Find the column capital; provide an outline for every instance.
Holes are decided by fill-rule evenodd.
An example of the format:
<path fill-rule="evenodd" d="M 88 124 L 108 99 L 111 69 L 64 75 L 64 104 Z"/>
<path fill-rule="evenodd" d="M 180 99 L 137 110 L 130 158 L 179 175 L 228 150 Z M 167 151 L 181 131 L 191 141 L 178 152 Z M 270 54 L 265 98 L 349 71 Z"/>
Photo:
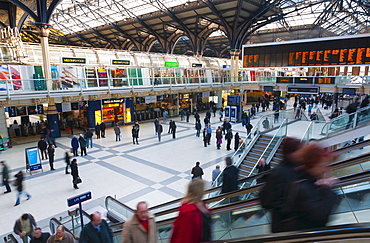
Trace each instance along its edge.
<path fill-rule="evenodd" d="M 241 50 L 239 49 L 230 49 L 230 51 L 229 51 L 231 56 L 239 56 L 239 55 L 241 52 Z"/>
<path fill-rule="evenodd" d="M 47 23 L 35 23 L 36 26 L 39 30 L 39 36 L 42 37 L 49 37 L 49 33 L 51 28 L 52 28 L 52 25 L 51 25 Z"/>

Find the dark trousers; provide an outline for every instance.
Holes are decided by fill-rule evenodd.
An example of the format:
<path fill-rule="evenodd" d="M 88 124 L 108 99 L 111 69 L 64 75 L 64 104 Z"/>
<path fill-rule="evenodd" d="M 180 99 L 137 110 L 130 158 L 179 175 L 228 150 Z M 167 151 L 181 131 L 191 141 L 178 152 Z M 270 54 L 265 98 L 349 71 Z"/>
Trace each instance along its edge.
<path fill-rule="evenodd" d="M 49 154 L 49 161 L 50 169 L 53 170 L 54 170 L 54 165 L 53 167 L 54 160 L 54 156 Z"/>
<path fill-rule="evenodd" d="M 43 161 L 45 156 L 45 159 L 48 159 L 47 150 L 46 149 L 44 150 L 40 150 L 41 152 L 42 159 Z"/>
<path fill-rule="evenodd" d="M 121 141 L 121 137 L 120 134 L 116 134 L 116 141 Z"/>
<path fill-rule="evenodd" d="M 70 165 L 69 163 L 66 164 L 65 173 L 68 174 L 69 173 L 68 169 Z"/>
<path fill-rule="evenodd" d="M 207 138 L 206 136 L 207 140 L 208 145 L 210 145 L 211 135 L 210 133 L 207 133 Z"/>
<path fill-rule="evenodd" d="M 74 156 L 79 156 L 78 153 L 78 149 L 73 149 L 73 152 Z"/>
<path fill-rule="evenodd" d="M 231 139 L 227 139 L 227 150 L 231 150 L 230 146 L 231 144 Z"/>
<path fill-rule="evenodd" d="M 158 132 L 158 139 L 160 143 L 161 140 L 161 133 Z"/>
<path fill-rule="evenodd" d="M 105 130 L 101 130 L 101 137 L 104 138 L 105 138 Z"/>
<path fill-rule="evenodd" d="M 204 137 L 203 139 L 204 143 L 204 147 L 207 147 L 207 137 Z"/>
<path fill-rule="evenodd" d="M 4 186 L 6 187 L 6 191 L 9 192 L 11 191 L 11 188 L 10 188 L 8 180 L 4 180 L 6 181 L 3 181 Z"/>
<path fill-rule="evenodd" d="M 77 180 L 78 176 L 73 176 L 73 186 L 74 188 L 78 188 L 77 185 Z"/>
<path fill-rule="evenodd" d="M 176 129 L 172 129 L 172 136 L 174 140 L 176 137 L 175 132 L 176 134 Z"/>
<path fill-rule="evenodd" d="M 137 137 L 133 137 L 133 144 L 135 144 L 135 139 L 136 141 L 136 143 L 139 144 L 138 142 L 138 138 Z"/>
<path fill-rule="evenodd" d="M 80 147 L 81 151 L 81 156 L 83 156 L 85 154 L 86 157 L 87 153 L 86 147 Z"/>

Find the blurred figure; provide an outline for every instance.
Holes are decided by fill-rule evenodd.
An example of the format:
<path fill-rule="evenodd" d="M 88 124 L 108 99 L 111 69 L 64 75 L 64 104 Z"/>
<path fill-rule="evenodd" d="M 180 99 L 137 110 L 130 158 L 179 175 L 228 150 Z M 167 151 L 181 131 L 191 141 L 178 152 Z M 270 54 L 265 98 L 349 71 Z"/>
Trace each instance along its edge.
<path fill-rule="evenodd" d="M 42 160 L 47 159 L 48 159 L 47 150 L 48 145 L 46 141 L 45 142 L 45 138 L 42 137 L 39 141 L 38 143 L 38 147 L 41 152 Z"/>
<path fill-rule="evenodd" d="M 136 144 L 139 145 L 138 141 L 139 135 L 139 130 L 138 126 L 134 125 L 132 128 L 132 135 L 133 143 L 134 145 L 136 140 Z"/>
<path fill-rule="evenodd" d="M 113 243 L 113 234 L 112 230 L 104 219 L 101 219 L 101 213 L 99 212 L 95 212 L 90 215 L 90 219 L 91 221 L 87 224 L 85 226 L 81 232 L 80 234 L 79 243 Z"/>
<path fill-rule="evenodd" d="M 217 149 L 219 150 L 221 146 L 222 142 L 222 138 L 223 138 L 222 134 L 222 130 L 220 126 L 216 129 L 216 139 Z"/>
<path fill-rule="evenodd" d="M 77 187 L 78 182 L 79 174 L 78 170 L 77 159 L 74 158 L 71 163 L 70 168 L 71 166 L 71 174 L 73 178 L 73 186 L 75 189 L 79 189 L 78 185 Z"/>
<path fill-rule="evenodd" d="M 96 123 L 95 130 L 95 134 L 96 132 L 97 139 L 100 139 L 101 133 L 101 129 L 99 123 Z"/>
<path fill-rule="evenodd" d="M 269 121 L 267 117 L 266 118 L 262 123 L 264 129 L 269 129 Z"/>
<path fill-rule="evenodd" d="M 78 141 L 79 143 L 81 154 L 81 156 L 84 156 L 85 153 L 85 157 L 87 155 L 87 151 L 86 149 L 87 143 L 83 135 L 84 134 L 80 134 Z"/>
<path fill-rule="evenodd" d="M 238 189 L 238 175 L 239 171 L 232 163 L 231 157 L 226 157 L 225 159 L 226 167 L 223 172 L 223 181 L 221 193 L 225 193 L 234 191 Z"/>
<path fill-rule="evenodd" d="M 34 231 L 34 235 L 31 240 L 30 243 L 46 243 L 49 237 L 50 237 L 50 233 L 44 233 L 40 230 L 42 229 L 38 227 L 36 227 Z"/>
<path fill-rule="evenodd" d="M 237 151 L 239 147 L 240 143 L 240 137 L 238 132 L 237 131 L 234 137 L 234 150 Z"/>
<path fill-rule="evenodd" d="M 106 138 L 105 137 L 106 126 L 104 122 L 102 121 L 100 125 L 100 129 L 101 135 L 102 138 Z"/>
<path fill-rule="evenodd" d="M 36 226 L 36 222 L 34 218 L 31 214 L 27 213 L 25 213 L 18 219 L 17 219 L 13 228 L 14 233 L 20 236 L 20 237 L 24 243 L 27 243 L 28 241 L 28 237 L 31 238 L 33 237 L 33 231 Z"/>
<path fill-rule="evenodd" d="M 55 146 L 51 143 L 49 143 L 49 145 L 47 149 L 49 157 L 49 160 L 50 170 L 55 170 L 54 168 L 54 164 L 55 150 Z"/>
<path fill-rule="evenodd" d="M 122 232 L 122 243 L 157 243 L 157 227 L 155 222 L 154 215 L 148 211 L 148 203 L 142 201 L 137 204 L 137 207 L 134 215 L 131 216 L 124 224 Z"/>
<path fill-rule="evenodd" d="M 65 231 L 65 227 L 63 225 L 59 225 L 57 228 L 56 233 L 50 236 L 48 240 L 47 239 L 47 243 L 74 243 L 74 237 L 70 233 Z"/>
<path fill-rule="evenodd" d="M 119 125 L 118 127 L 118 123 L 117 122 L 114 128 L 115 135 L 116 139 L 116 143 L 118 141 L 121 141 L 121 131 Z"/>
<path fill-rule="evenodd" d="M 9 171 L 7 165 L 6 166 L 5 161 L 2 161 L 0 162 L 3 167 L 2 173 L 3 183 L 6 188 L 6 191 L 3 193 L 7 193 L 11 192 L 11 188 L 10 188 L 8 180 L 9 180 Z"/>
<path fill-rule="evenodd" d="M 93 134 L 90 128 L 86 131 L 85 135 L 87 144 L 87 148 L 91 147 L 90 148 L 94 147 L 93 146 L 93 144 L 92 140 Z"/>
<path fill-rule="evenodd" d="M 327 164 L 335 159 L 334 153 L 326 152 L 325 149 L 316 143 L 312 143 L 302 148 L 290 142 L 295 140 L 295 144 L 298 144 L 297 139 L 291 139 L 287 141 L 294 149 L 290 148 L 290 153 L 285 153 L 284 163 L 277 168 L 268 178 L 265 186 L 260 193 L 260 198 L 262 206 L 272 212 L 272 232 L 280 232 L 324 227 L 339 198 L 330 188 L 337 180 L 327 177 L 328 169 Z M 287 145 L 283 144 L 284 148 Z M 297 149 L 297 151 L 292 150 Z"/>
<path fill-rule="evenodd" d="M 204 192 L 204 183 L 202 179 L 196 178 L 189 183 L 187 193 L 182 201 L 182 204 L 179 209 L 179 214 L 175 221 L 173 225 L 171 238 L 170 243 L 191 243 L 206 242 L 211 241 L 211 215 L 210 211 L 202 200 Z"/>
<path fill-rule="evenodd" d="M 260 160 L 258 165 L 257 166 L 258 170 L 258 174 L 262 173 L 271 169 L 270 164 L 266 164 L 266 162 L 264 158 L 260 158 L 262 159 Z M 257 184 L 262 183 L 266 181 L 266 175 L 262 177 L 257 179 Z"/>
<path fill-rule="evenodd" d="M 70 174 L 68 170 L 68 169 L 70 165 L 70 160 L 71 156 L 68 150 L 66 150 L 65 153 L 65 164 L 66 162 L 65 174 Z"/>
<path fill-rule="evenodd" d="M 23 180 L 24 178 L 23 173 L 24 172 L 20 171 L 15 175 L 16 179 L 15 184 L 12 184 L 16 186 L 17 186 L 18 194 L 16 202 L 14 206 L 18 206 L 20 203 L 20 196 L 24 193 L 26 194 L 28 201 L 31 197 L 32 196 L 25 191 L 24 191 L 23 184 Z"/>

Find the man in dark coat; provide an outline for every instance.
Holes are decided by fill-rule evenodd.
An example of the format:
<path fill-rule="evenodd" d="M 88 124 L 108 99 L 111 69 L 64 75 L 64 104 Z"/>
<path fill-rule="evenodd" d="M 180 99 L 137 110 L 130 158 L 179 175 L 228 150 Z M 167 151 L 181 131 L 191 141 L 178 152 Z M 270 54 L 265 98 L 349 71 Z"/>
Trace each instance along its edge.
<path fill-rule="evenodd" d="M 100 127 L 101 133 L 101 137 L 104 138 L 105 138 L 105 134 L 106 126 L 104 122 L 101 122 Z"/>
<path fill-rule="evenodd" d="M 132 129 L 132 133 L 133 143 L 134 145 L 136 140 L 136 144 L 139 145 L 138 140 L 139 134 L 139 130 L 138 126 L 134 125 Z"/>
<path fill-rule="evenodd" d="M 204 175 L 203 170 L 200 166 L 200 162 L 196 162 L 196 166 L 192 168 L 191 174 L 193 175 L 192 178 L 192 179 L 200 177 L 198 178 L 202 179 L 202 177 L 203 173 Z"/>
<path fill-rule="evenodd" d="M 159 143 L 161 140 L 161 133 L 163 132 L 163 128 L 160 122 L 158 122 L 157 131 Z"/>
<path fill-rule="evenodd" d="M 81 152 L 81 156 L 83 156 L 85 153 L 85 157 L 87 154 L 86 149 L 87 143 L 85 139 L 82 134 L 80 134 L 79 139 L 78 139 Z"/>
<path fill-rule="evenodd" d="M 70 166 L 71 168 L 71 174 L 73 178 L 73 185 L 75 189 L 79 189 L 79 187 L 77 185 L 77 180 L 79 176 L 77 161 L 77 159 L 73 159 Z"/>
<path fill-rule="evenodd" d="M 226 142 L 227 140 L 227 144 L 226 148 L 228 151 L 232 149 L 230 148 L 232 137 L 233 139 L 232 129 L 231 129 L 226 133 L 225 138 Z"/>
<path fill-rule="evenodd" d="M 6 191 L 3 193 L 7 193 L 11 192 L 11 188 L 10 188 L 8 180 L 9 180 L 9 171 L 7 165 L 6 166 L 5 161 L 2 161 L 0 162 L 3 167 L 2 173 L 3 183 L 6 188 Z"/>
<path fill-rule="evenodd" d="M 236 152 L 239 147 L 240 141 L 240 137 L 238 132 L 237 132 L 234 137 L 234 141 L 235 141 L 234 145 L 234 149 Z"/>
<path fill-rule="evenodd" d="M 175 121 L 172 121 L 172 123 L 170 125 L 173 139 L 177 138 L 176 137 L 176 131 L 177 125 L 176 127 Z"/>
<path fill-rule="evenodd" d="M 223 172 L 223 181 L 221 193 L 225 193 L 234 191 L 238 189 L 238 175 L 239 171 L 238 170 L 232 163 L 231 157 L 225 157 L 226 167 Z"/>
<path fill-rule="evenodd" d="M 54 167 L 54 162 L 55 150 L 55 146 L 51 143 L 50 143 L 47 150 L 48 150 L 49 160 L 50 170 L 55 170 Z"/>
<path fill-rule="evenodd" d="M 81 232 L 80 236 L 79 243 L 113 243 L 113 233 L 111 228 L 109 227 L 107 222 L 103 219 L 101 219 L 101 215 L 99 212 L 95 212 L 90 215 L 90 220 L 91 220 L 84 228 Z"/>
<path fill-rule="evenodd" d="M 71 139 L 71 146 L 73 151 L 73 155 L 75 156 L 79 156 L 78 155 L 79 141 L 77 137 L 78 136 L 73 135 L 75 136 Z"/>
<path fill-rule="evenodd" d="M 155 133 L 157 136 L 157 131 L 159 120 L 157 117 L 154 122 L 155 129 Z"/>
<path fill-rule="evenodd" d="M 101 130 L 100 125 L 97 123 L 95 127 L 95 132 L 98 140 L 99 138 L 100 140 Z"/>
<path fill-rule="evenodd" d="M 42 160 L 47 159 L 48 159 L 47 150 L 47 143 L 44 138 L 41 138 L 38 143 L 38 147 L 41 152 L 42 158 Z"/>
<path fill-rule="evenodd" d="M 46 243 L 49 237 L 50 237 L 50 233 L 44 233 L 40 230 L 42 229 L 38 227 L 36 227 L 34 231 L 34 235 L 30 242 L 31 243 Z"/>

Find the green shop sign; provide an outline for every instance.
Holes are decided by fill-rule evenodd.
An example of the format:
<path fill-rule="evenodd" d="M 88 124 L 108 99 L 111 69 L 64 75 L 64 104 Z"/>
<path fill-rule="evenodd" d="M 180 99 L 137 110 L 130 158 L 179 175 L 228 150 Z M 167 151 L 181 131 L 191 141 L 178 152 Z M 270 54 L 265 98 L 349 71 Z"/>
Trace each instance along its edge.
<path fill-rule="evenodd" d="M 62 57 L 62 63 L 71 63 L 82 64 L 86 64 L 86 58 L 74 58 Z"/>
<path fill-rule="evenodd" d="M 164 66 L 167 67 L 179 67 L 179 62 L 165 62 Z"/>
<path fill-rule="evenodd" d="M 112 65 L 130 65 L 130 60 L 112 60 Z"/>

